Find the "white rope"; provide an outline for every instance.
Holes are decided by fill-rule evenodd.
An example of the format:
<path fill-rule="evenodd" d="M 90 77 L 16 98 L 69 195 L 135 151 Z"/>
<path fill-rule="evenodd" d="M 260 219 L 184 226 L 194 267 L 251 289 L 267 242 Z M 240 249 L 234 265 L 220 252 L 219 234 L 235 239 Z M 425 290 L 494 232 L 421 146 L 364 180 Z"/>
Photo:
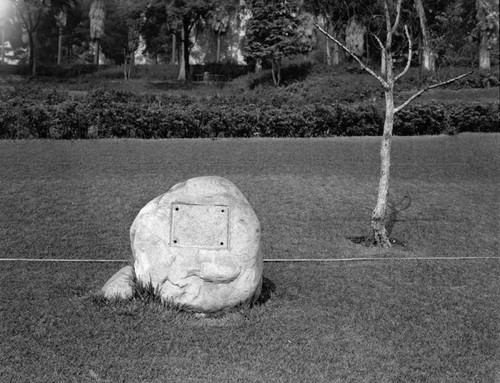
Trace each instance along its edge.
<path fill-rule="evenodd" d="M 367 261 L 395 261 L 418 260 L 476 260 L 495 259 L 500 260 L 500 257 L 490 257 L 487 256 L 483 257 L 405 257 L 384 257 L 350 258 L 342 258 L 334 259 L 330 258 L 322 259 L 282 259 L 278 258 L 274 259 L 265 259 L 262 261 L 275 263 L 282 262 L 282 263 L 289 262 L 344 262 Z M 102 263 L 115 262 L 119 263 L 128 262 L 131 260 L 121 259 L 43 259 L 21 258 L 0 258 L 0 262 L 69 262 L 92 263 Z"/>
<path fill-rule="evenodd" d="M 114 260 L 108 259 L 110 260 L 102 259 L 41 259 L 21 258 L 0 258 L 0 261 L 13 262 L 19 261 L 26 262 L 79 262 L 96 263 L 119 262 L 128 262 L 128 260 L 120 259 Z"/>
<path fill-rule="evenodd" d="M 264 259 L 264 262 L 339 262 L 362 261 L 370 261 L 377 260 L 375 261 L 392 260 L 462 260 L 495 259 L 500 259 L 500 257 L 370 257 L 366 258 L 357 258 L 321 259 Z"/>

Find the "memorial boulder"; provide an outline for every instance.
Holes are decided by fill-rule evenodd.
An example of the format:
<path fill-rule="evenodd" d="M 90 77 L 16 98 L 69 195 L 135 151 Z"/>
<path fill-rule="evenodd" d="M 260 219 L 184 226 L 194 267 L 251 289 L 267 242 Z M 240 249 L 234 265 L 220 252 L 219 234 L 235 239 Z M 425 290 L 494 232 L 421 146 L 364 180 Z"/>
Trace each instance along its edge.
<path fill-rule="evenodd" d="M 222 310 L 258 298 L 261 290 L 262 280 L 263 258 L 261 250 L 261 240 L 260 223 L 252 207 L 238 188 L 225 178 L 211 176 L 194 178 L 176 185 L 144 206 L 135 219 L 130 230 L 131 245 L 133 254 L 135 275 L 138 282 L 155 286 L 164 300 L 200 312 L 210 312 Z"/>

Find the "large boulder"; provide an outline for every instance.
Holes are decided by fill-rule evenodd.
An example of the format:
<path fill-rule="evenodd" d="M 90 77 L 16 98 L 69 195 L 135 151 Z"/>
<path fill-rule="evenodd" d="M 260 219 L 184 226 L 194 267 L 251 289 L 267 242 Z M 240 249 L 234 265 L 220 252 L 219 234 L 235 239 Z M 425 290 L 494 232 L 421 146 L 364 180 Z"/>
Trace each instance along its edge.
<path fill-rule="evenodd" d="M 261 250 L 261 237 L 260 224 L 254 211 L 245 197 L 233 183 L 221 177 L 210 176 L 194 178 L 174 186 L 167 192 L 151 201 L 139 212 L 130 229 L 131 244 L 134 260 L 134 267 L 137 280 L 145 284 L 152 283 L 159 291 L 163 299 L 198 312 L 214 312 L 258 298 L 261 290 L 262 280 L 263 258 Z"/>

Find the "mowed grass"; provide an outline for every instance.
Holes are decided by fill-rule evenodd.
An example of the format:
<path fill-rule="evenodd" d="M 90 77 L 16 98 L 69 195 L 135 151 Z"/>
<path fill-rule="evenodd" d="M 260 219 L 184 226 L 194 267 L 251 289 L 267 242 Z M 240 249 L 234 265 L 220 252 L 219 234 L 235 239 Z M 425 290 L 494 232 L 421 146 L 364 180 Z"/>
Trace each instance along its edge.
<path fill-rule="evenodd" d="M 138 301 L 106 302 L 96 298 L 99 289 L 122 264 L 116 263 L 46 263 L 0 262 L 0 382 L 30 382 L 65 381 L 88 382 L 286 382 L 494 382 L 500 380 L 500 258 L 476 260 L 413 260 L 417 257 L 499 257 L 499 134 L 465 134 L 452 136 L 394 138 L 391 198 L 395 203 L 408 194 L 412 205 L 397 215 L 392 235 L 401 244 L 386 251 L 354 244 L 347 237 L 369 235 L 369 217 L 375 203 L 379 169 L 379 138 L 208 140 L 0 141 L 0 250 L 2 258 L 123 259 L 131 257 L 128 230 L 140 207 L 178 182 L 200 175 L 221 175 L 233 181 L 249 199 L 262 223 L 265 258 L 388 258 L 376 261 L 341 261 L 333 263 L 265 263 L 264 276 L 276 287 L 269 300 L 261 306 L 243 308 L 219 317 L 202 318 Z"/>

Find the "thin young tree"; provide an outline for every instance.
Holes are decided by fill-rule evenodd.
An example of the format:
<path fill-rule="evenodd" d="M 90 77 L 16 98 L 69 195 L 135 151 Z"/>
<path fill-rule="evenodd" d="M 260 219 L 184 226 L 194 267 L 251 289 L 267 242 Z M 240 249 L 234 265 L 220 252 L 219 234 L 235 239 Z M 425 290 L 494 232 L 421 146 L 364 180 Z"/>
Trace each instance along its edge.
<path fill-rule="evenodd" d="M 355 59 L 364 70 L 377 79 L 384 90 L 385 100 L 385 117 L 380 154 L 380 176 L 378 190 L 377 202 L 371 217 L 371 226 L 374 244 L 381 247 L 392 247 L 386 227 L 386 216 L 388 200 L 391 160 L 391 151 L 394 121 L 395 115 L 427 90 L 446 85 L 470 74 L 471 72 L 432 85 L 428 85 L 415 93 L 400 105 L 396 107 L 394 101 L 394 87 L 396 82 L 409 71 L 412 58 L 412 41 L 406 24 L 403 29 L 408 41 L 407 61 L 404 69 L 398 74 L 395 70 L 395 54 L 393 50 L 393 39 L 400 26 L 402 0 L 398 0 L 394 7 L 390 6 L 390 0 L 383 0 L 383 11 L 385 22 L 385 44 L 379 37 L 375 36 L 385 60 L 385 74 L 378 74 L 369 67 L 347 47 L 317 24 L 315 25 L 322 33 L 341 47 L 344 51 Z"/>
<path fill-rule="evenodd" d="M 104 37 L 105 33 L 105 25 L 106 11 L 105 2 L 102 0 L 94 0 L 91 5 L 89 14 L 90 22 L 90 32 L 91 38 L 94 43 L 94 64 L 99 66 L 100 44 L 100 40 Z"/>
<path fill-rule="evenodd" d="M 129 81 L 131 78 L 132 71 L 135 65 L 135 53 L 139 45 L 140 39 L 140 32 L 145 22 L 144 11 L 145 3 L 135 0 L 118 0 L 115 5 L 115 10 L 118 21 L 119 28 L 117 28 L 121 37 L 119 40 L 122 46 L 124 63 L 123 67 L 124 79 Z"/>

